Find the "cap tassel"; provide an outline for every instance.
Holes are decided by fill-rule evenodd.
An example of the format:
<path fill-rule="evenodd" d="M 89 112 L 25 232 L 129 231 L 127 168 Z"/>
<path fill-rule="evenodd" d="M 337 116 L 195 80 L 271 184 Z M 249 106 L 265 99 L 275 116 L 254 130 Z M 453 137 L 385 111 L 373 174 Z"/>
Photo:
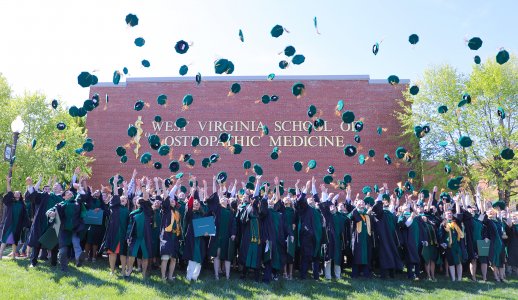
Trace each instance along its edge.
<path fill-rule="evenodd" d="M 189 106 L 187 105 L 182 105 L 182 109 L 181 107 L 182 111 L 185 111 L 189 109 Z"/>
<path fill-rule="evenodd" d="M 286 30 L 286 33 L 290 33 L 290 31 L 288 31 L 284 26 L 283 28 L 285 32 Z"/>
<path fill-rule="evenodd" d="M 310 169 L 309 167 L 306 167 L 305 172 L 308 173 Z"/>
<path fill-rule="evenodd" d="M 227 97 L 230 97 L 236 95 L 231 91 L 229 91 L 227 95 Z"/>
<path fill-rule="evenodd" d="M 341 116 L 341 110 L 340 112 L 337 108 L 335 111 L 335 115 L 339 117 Z"/>

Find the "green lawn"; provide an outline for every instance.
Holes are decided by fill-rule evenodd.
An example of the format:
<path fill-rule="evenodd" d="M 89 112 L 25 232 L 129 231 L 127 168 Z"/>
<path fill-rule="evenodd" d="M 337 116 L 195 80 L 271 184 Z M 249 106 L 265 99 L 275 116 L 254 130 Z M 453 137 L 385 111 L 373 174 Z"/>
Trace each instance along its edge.
<path fill-rule="evenodd" d="M 233 279 L 227 282 L 226 279 L 213 280 L 212 273 L 204 269 L 200 282 L 188 284 L 184 279 L 185 271 L 180 272 L 181 277 L 172 283 L 164 283 L 160 280 L 158 271 L 153 271 L 150 279 L 143 281 L 141 274 L 134 273 L 133 278 L 128 281 L 123 280 L 117 276 L 110 276 L 106 260 L 100 260 L 96 263 L 89 263 L 80 269 L 70 265 L 68 274 L 64 274 L 57 268 L 50 267 L 49 263 L 40 263 L 36 269 L 29 268 L 29 261 L 4 258 L 0 263 L 0 294 L 3 299 L 81 299 L 130 298 L 148 299 L 169 298 L 200 298 L 204 299 L 221 298 L 251 298 L 269 299 L 273 298 L 308 299 L 352 298 L 357 299 L 382 298 L 415 299 L 518 299 L 518 281 L 515 277 L 507 283 L 475 283 L 468 281 L 457 283 L 451 283 L 443 275 L 439 276 L 439 281 L 434 283 L 426 281 L 412 282 L 404 279 L 404 274 L 393 280 L 350 280 L 348 272 L 344 279 L 336 281 L 322 280 L 318 282 L 311 280 L 302 281 L 298 280 L 273 282 L 269 285 L 238 279 L 239 274 L 233 273 Z"/>

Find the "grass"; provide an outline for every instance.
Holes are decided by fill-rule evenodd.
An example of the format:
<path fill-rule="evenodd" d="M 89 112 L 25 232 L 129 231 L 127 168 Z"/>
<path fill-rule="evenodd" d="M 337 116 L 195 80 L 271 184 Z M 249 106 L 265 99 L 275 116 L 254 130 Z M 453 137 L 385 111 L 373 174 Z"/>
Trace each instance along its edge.
<path fill-rule="evenodd" d="M 460 283 L 452 283 L 441 273 L 437 282 L 422 281 L 410 282 L 401 274 L 395 279 L 388 280 L 374 279 L 350 279 L 348 272 L 342 280 L 321 280 L 317 282 L 310 280 L 302 281 L 298 280 L 288 281 L 280 280 L 269 285 L 248 280 L 239 280 L 237 271 L 232 273 L 233 278 L 229 281 L 225 279 L 214 280 L 210 270 L 203 270 L 199 281 L 195 283 L 187 283 L 184 270 L 178 273 L 176 281 L 164 283 L 160 279 L 159 271 L 152 271 L 150 279 L 143 281 L 140 273 L 134 273 L 128 282 L 117 276 L 110 276 L 107 261 L 102 259 L 95 263 L 87 263 L 84 267 L 76 268 L 71 264 L 67 275 L 60 271 L 58 267 L 51 267 L 49 263 L 40 263 L 37 268 L 29 268 L 29 261 L 25 259 L 13 259 L 4 258 L 0 263 L 0 296 L 4 299 L 138 299 L 184 298 L 195 299 L 214 299 L 218 298 L 233 299 L 273 299 L 277 298 L 298 299 L 342 299 L 346 298 L 359 299 L 394 299 L 514 299 L 518 299 L 518 281 L 516 277 L 510 279 L 508 283 L 477 283 L 466 280 Z"/>

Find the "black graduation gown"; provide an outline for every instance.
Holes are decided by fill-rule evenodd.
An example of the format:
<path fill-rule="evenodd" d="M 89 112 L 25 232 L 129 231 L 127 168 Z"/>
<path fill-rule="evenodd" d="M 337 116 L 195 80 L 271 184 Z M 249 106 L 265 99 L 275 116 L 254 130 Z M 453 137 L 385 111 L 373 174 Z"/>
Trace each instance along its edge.
<path fill-rule="evenodd" d="M 3 199 L 4 208 L 3 213 L 3 220 L 2 222 L 3 226 L 0 232 L 0 240 L 4 243 L 12 232 L 13 236 L 14 243 L 19 243 L 23 227 L 28 227 L 29 221 L 26 211 L 25 204 L 22 197 L 17 201 L 15 200 L 13 192 L 8 192 Z M 16 204 L 20 205 L 20 209 L 15 210 L 13 206 Z M 17 216 L 13 216 L 13 212 L 16 212 Z"/>
<path fill-rule="evenodd" d="M 251 202 L 244 208 L 241 214 L 241 223 L 243 227 L 242 229 L 241 240 L 239 251 L 239 263 L 248 268 L 260 268 L 262 259 L 261 244 L 261 240 L 262 228 L 260 228 L 260 221 L 259 219 L 260 215 L 259 208 L 261 200 L 259 196 L 253 198 Z"/>
<path fill-rule="evenodd" d="M 423 224 L 416 220 L 420 216 L 415 216 L 410 227 L 407 227 L 405 223 L 407 221 L 407 217 L 405 215 L 401 215 L 398 221 L 399 228 L 402 234 L 402 243 L 405 249 L 404 256 L 405 262 L 413 264 L 419 264 L 421 260 L 420 254 L 422 249 L 422 242 L 427 240 L 426 233 L 423 227 Z"/>
<path fill-rule="evenodd" d="M 40 247 L 41 245 L 39 241 L 40 237 L 45 233 L 48 227 L 48 219 L 46 215 L 47 211 L 63 200 L 60 196 L 43 192 L 34 191 L 34 192 L 30 194 L 31 202 L 33 203 L 34 211 L 34 216 L 31 228 L 30 229 L 28 241 L 28 245 L 32 247 Z"/>
<path fill-rule="evenodd" d="M 69 199 L 57 204 L 53 210 L 56 211 L 59 216 L 61 224 L 58 236 L 59 244 L 59 248 L 67 247 L 72 245 L 72 237 L 75 232 L 77 234 L 85 229 L 85 226 L 83 220 L 84 214 L 81 203 L 73 199 Z"/>
<path fill-rule="evenodd" d="M 383 209 L 383 205 L 381 201 L 377 201 L 372 208 L 374 215 L 374 231 L 378 241 L 378 251 L 379 265 L 381 269 L 394 269 L 398 270 L 402 269 L 403 265 L 399 252 L 400 243 L 398 235 L 397 217 L 390 211 Z"/>
<path fill-rule="evenodd" d="M 236 235 L 236 222 L 234 213 L 230 209 L 221 207 L 219 201 L 219 197 L 217 193 L 213 193 L 206 201 L 208 208 L 208 214 L 214 216 L 216 228 L 216 235 L 210 237 L 208 246 L 210 254 L 210 256 L 216 257 L 218 248 L 220 249 L 220 259 L 228 261 L 229 259 L 229 245 L 231 236 Z M 230 252 L 233 253 L 234 249 Z"/>
<path fill-rule="evenodd" d="M 180 216 L 179 212 L 175 209 L 177 207 L 171 208 L 170 198 L 166 197 L 161 206 L 161 216 L 160 239 L 160 255 L 168 255 L 174 258 L 180 258 L 180 240 L 182 237 L 181 229 L 182 229 L 181 217 L 177 223 L 174 219 L 173 214 Z M 165 230 L 170 226 L 172 221 L 174 221 L 172 227 L 172 231 Z"/>
<path fill-rule="evenodd" d="M 109 218 L 103 244 L 101 251 L 105 249 L 115 253 L 119 245 L 119 255 L 127 255 L 127 247 L 126 234 L 128 226 L 129 211 L 128 208 L 121 205 L 120 198 L 118 195 L 114 195 L 109 204 Z"/>
<path fill-rule="evenodd" d="M 307 257 L 312 257 L 315 249 L 316 240 L 315 233 L 315 228 L 313 210 L 307 203 L 306 194 L 302 193 L 298 196 L 296 203 L 296 218 L 298 225 L 298 235 L 299 239 L 300 251 L 302 259 L 307 259 Z"/>
<path fill-rule="evenodd" d="M 206 216 L 201 205 L 199 211 L 193 211 L 193 206 L 194 198 L 192 195 L 187 205 L 187 209 L 185 212 L 184 225 L 185 223 L 185 244 L 182 258 L 186 260 L 196 261 L 194 262 L 202 263 L 206 255 L 206 238 L 202 236 L 196 238 L 194 235 L 193 219 L 205 217 Z"/>
<path fill-rule="evenodd" d="M 102 199 L 103 198 L 94 198 L 91 194 L 89 190 L 84 196 L 83 199 L 86 210 L 93 210 L 99 208 L 103 213 L 103 220 L 102 224 L 98 225 L 86 225 L 86 243 L 94 245 L 101 245 L 105 232 L 106 227 L 104 218 L 107 214 L 107 209 L 106 205 Z"/>
<path fill-rule="evenodd" d="M 320 210 L 323 216 L 325 225 L 323 233 L 325 243 L 322 243 L 325 245 L 324 250 L 324 261 L 328 261 L 334 258 L 336 249 L 335 242 L 336 244 L 333 216 L 330 211 L 330 206 L 333 204 L 330 200 L 325 202 L 320 202 L 319 205 Z"/>
<path fill-rule="evenodd" d="M 456 214 L 457 219 L 464 225 L 465 241 L 466 248 L 467 254 L 467 258 L 471 261 L 477 257 L 477 246 L 475 241 L 474 243 L 473 234 L 474 229 L 473 226 L 473 215 L 467 211 L 462 208 L 460 213 Z"/>
<path fill-rule="evenodd" d="M 349 215 L 352 223 L 352 241 L 353 263 L 357 265 L 370 265 L 372 259 L 374 220 L 372 216 L 368 215 L 364 215 L 367 220 L 368 217 L 371 225 L 371 233 L 369 236 L 367 226 L 367 221 L 364 221 L 360 213 L 356 207 Z M 361 223 L 362 231 L 358 233 L 357 227 Z"/>

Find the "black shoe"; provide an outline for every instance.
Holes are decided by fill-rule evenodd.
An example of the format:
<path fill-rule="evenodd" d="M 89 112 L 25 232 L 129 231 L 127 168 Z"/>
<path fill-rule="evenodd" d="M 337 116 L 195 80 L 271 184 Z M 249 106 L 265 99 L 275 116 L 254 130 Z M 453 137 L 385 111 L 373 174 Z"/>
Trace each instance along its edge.
<path fill-rule="evenodd" d="M 76 262 L 76 267 L 81 267 L 84 263 L 86 257 L 86 253 L 84 252 L 82 252 Z"/>

